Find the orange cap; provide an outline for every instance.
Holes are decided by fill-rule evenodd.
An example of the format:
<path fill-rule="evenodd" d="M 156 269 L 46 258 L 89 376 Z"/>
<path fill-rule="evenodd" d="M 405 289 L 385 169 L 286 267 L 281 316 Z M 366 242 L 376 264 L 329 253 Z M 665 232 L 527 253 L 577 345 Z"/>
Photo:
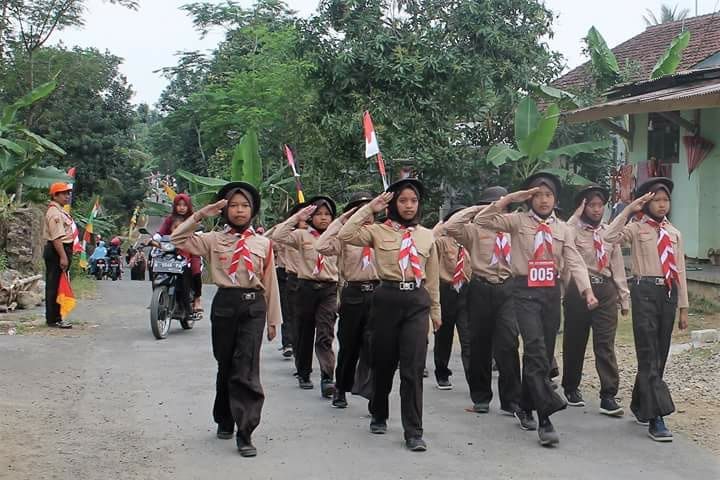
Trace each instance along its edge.
<path fill-rule="evenodd" d="M 70 191 L 73 189 L 72 185 L 60 182 L 57 182 L 52 184 L 49 192 L 51 196 L 55 195 L 55 194 L 63 192 Z"/>

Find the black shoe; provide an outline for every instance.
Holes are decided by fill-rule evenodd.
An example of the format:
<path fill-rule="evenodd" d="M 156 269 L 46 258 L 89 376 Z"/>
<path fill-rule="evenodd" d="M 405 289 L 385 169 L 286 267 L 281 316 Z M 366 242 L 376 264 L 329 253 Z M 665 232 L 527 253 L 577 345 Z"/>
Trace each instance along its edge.
<path fill-rule="evenodd" d="M 239 452 L 242 457 L 255 457 L 257 454 L 257 450 L 255 446 L 250 442 L 246 442 L 242 440 L 238 436 L 237 441 L 237 447 Z"/>
<path fill-rule="evenodd" d="M 348 405 L 345 392 L 338 389 L 336 389 L 333 395 L 332 406 L 336 408 L 347 408 Z"/>
<path fill-rule="evenodd" d="M 650 420 L 649 423 L 648 436 L 653 440 L 657 442 L 673 442 L 673 435 L 669 429 L 665 425 L 663 417 L 657 417 Z"/>
<path fill-rule="evenodd" d="M 291 359 L 293 356 L 293 350 L 292 346 L 286 346 L 288 347 L 283 347 L 282 352 L 282 354 L 283 358 L 287 359 Z"/>
<path fill-rule="evenodd" d="M 312 382 L 308 376 L 306 376 L 298 375 L 299 388 L 303 389 L 308 390 L 315 388 Z"/>
<path fill-rule="evenodd" d="M 370 432 L 374 434 L 385 434 L 387 431 L 387 424 L 385 420 L 380 420 L 373 417 L 370 423 Z"/>
<path fill-rule="evenodd" d="M 540 420 L 539 425 L 538 432 L 540 444 L 543 446 L 550 446 L 555 445 L 559 443 L 559 437 L 552 424 L 549 418 L 545 418 Z"/>
<path fill-rule="evenodd" d="M 599 411 L 602 414 L 615 417 L 620 417 L 624 415 L 624 411 L 622 407 L 617 403 L 616 399 L 612 398 L 602 398 Z"/>
<path fill-rule="evenodd" d="M 485 414 L 489 412 L 489 403 L 487 402 L 478 402 L 473 404 L 473 411 L 476 413 L 480 413 Z"/>
<path fill-rule="evenodd" d="M 450 390 L 454 389 L 452 384 L 448 378 L 438 378 L 437 381 L 437 388 L 440 390 Z"/>
<path fill-rule="evenodd" d="M 513 404 L 508 407 L 509 406 L 503 406 L 501 405 L 500 411 L 502 415 L 513 417 L 515 416 L 516 411 L 520 410 L 520 407 L 516 405 Z"/>
<path fill-rule="evenodd" d="M 537 430 L 537 424 L 535 420 L 531 411 L 526 411 L 521 409 L 517 409 L 514 413 L 515 418 L 520 422 L 521 429 L 527 431 L 533 431 Z"/>
<path fill-rule="evenodd" d="M 229 426 L 231 427 L 218 425 L 216 434 L 217 438 L 225 440 L 228 439 L 232 439 L 234 435 L 234 426 Z"/>
<path fill-rule="evenodd" d="M 580 407 L 584 407 L 585 403 L 581 394 L 579 390 L 575 390 L 570 392 L 565 392 L 565 396 L 567 400 L 569 406 Z"/>
<path fill-rule="evenodd" d="M 412 437 L 407 439 L 406 440 L 406 448 L 411 451 L 416 452 L 424 452 L 427 450 L 427 446 L 422 437 Z"/>
<path fill-rule="evenodd" d="M 333 381 L 329 379 L 321 379 L 321 393 L 322 397 L 327 398 L 332 398 L 335 391 L 335 385 Z"/>

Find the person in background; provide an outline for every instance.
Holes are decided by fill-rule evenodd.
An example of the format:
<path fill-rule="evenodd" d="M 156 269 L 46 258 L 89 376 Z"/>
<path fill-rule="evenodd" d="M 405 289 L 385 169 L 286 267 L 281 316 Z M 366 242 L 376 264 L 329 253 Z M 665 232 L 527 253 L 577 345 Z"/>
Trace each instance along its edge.
<path fill-rule="evenodd" d="M 49 189 L 50 201 L 45 216 L 45 238 L 46 242 L 43 252 L 43 257 L 45 265 L 45 301 L 46 307 L 45 311 L 46 323 L 48 327 L 69 329 L 73 326 L 61 317 L 60 306 L 57 302 L 58 287 L 61 275 L 69 270 L 72 261 L 73 231 L 73 221 L 71 215 L 64 210 L 64 206 L 68 204 L 72 193 L 72 186 L 64 183 L 53 183 Z"/>
<path fill-rule="evenodd" d="M 593 333 L 593 349 L 596 367 L 600 382 L 600 413 L 611 416 L 622 416 L 624 412 L 616 400 L 619 386 L 619 374 L 615 351 L 615 340 L 618 322 L 618 306 L 622 309 L 623 316 L 629 313 L 629 293 L 620 245 L 611 245 L 604 241 L 607 225 L 602 223 L 609 195 L 606 189 L 597 185 L 590 185 L 581 189 L 575 196 L 576 211 L 567 224 L 575 229 L 575 246 L 587 265 L 594 294 L 600 303 L 596 309 L 589 310 L 584 299 L 573 283 L 565 275 L 563 358 L 563 372 L 562 385 L 569 405 L 580 407 L 586 405 L 579 389 L 590 328 Z"/>
<path fill-rule="evenodd" d="M 682 234 L 668 219 L 671 209 L 671 197 L 674 184 L 668 177 L 654 177 L 638 186 L 636 197 L 608 227 L 605 234 L 605 241 L 612 243 L 630 242 L 631 248 L 631 272 L 633 277 L 630 281 L 633 328 L 638 366 L 630 408 L 639 424 L 648 426 L 648 435 L 653 441 L 670 442 L 674 437 L 665 424 L 664 418 L 676 410 L 668 387 L 663 379 L 665 367 L 669 352 L 676 314 L 679 310 L 678 326 L 681 331 L 687 329 L 689 304 Z M 640 214 L 640 219 L 626 225 L 627 220 L 634 214 Z"/>
<path fill-rule="evenodd" d="M 261 196 L 251 184 L 243 182 L 230 182 L 217 191 L 216 201 L 190 216 L 172 233 L 171 240 L 178 248 L 206 258 L 218 291 L 213 299 L 211 314 L 211 331 L 213 351 L 218 366 L 213 414 L 217 426 L 217 438 L 231 439 L 237 425 L 236 444 L 241 457 L 253 457 L 257 455 L 257 450 L 252 441 L 252 435 L 259 424 L 265 397 L 260 378 L 260 352 L 264 330 L 267 324 L 267 339 L 272 342 L 282 318 L 271 240 L 255 234 L 251 225 L 261 208 Z M 223 230 L 202 234 L 194 234 L 202 220 L 221 214 L 226 225 Z"/>

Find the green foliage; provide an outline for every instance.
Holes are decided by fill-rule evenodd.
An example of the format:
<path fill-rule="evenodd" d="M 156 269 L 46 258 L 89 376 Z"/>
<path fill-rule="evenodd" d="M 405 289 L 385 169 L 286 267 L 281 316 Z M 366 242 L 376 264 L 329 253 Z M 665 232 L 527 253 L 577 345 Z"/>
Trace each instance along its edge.
<path fill-rule="evenodd" d="M 682 59 L 683 52 L 689 44 L 691 32 L 686 30 L 680 34 L 673 40 L 668 48 L 661 56 L 658 60 L 651 73 L 650 78 L 652 80 L 675 73 Z"/>
<path fill-rule="evenodd" d="M 642 16 L 646 26 L 652 26 L 686 19 L 690 13 L 689 8 L 684 8 L 678 11 L 678 4 L 671 8 L 670 5 L 662 4 L 659 19 L 652 10 L 646 8 L 647 15 Z"/>
<path fill-rule="evenodd" d="M 237 147 L 233 159 L 233 170 L 231 178 L 232 181 L 241 180 L 245 181 L 259 188 L 262 181 L 262 162 L 259 154 L 258 139 L 257 133 L 254 129 L 250 129 L 242 138 Z M 241 169 L 236 168 L 238 161 L 242 163 L 242 178 L 239 174 Z"/>
<path fill-rule="evenodd" d="M 621 76 L 619 65 L 615 56 L 608 46 L 605 40 L 598 30 L 593 25 L 588 32 L 585 38 L 586 48 L 590 56 L 592 68 L 595 74 L 596 84 L 599 90 L 603 90 L 608 88 L 618 82 Z"/>

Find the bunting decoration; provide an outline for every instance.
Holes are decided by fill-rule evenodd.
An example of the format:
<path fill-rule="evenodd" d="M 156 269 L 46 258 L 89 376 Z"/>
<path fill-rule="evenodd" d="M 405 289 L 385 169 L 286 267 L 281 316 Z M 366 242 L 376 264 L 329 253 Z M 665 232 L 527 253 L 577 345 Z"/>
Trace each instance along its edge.
<path fill-rule="evenodd" d="M 287 144 L 284 144 L 284 152 L 286 156 L 289 165 L 290 165 L 295 181 L 298 202 L 303 203 L 305 202 L 302 186 L 300 179 L 300 175 L 297 170 L 293 152 Z"/>

